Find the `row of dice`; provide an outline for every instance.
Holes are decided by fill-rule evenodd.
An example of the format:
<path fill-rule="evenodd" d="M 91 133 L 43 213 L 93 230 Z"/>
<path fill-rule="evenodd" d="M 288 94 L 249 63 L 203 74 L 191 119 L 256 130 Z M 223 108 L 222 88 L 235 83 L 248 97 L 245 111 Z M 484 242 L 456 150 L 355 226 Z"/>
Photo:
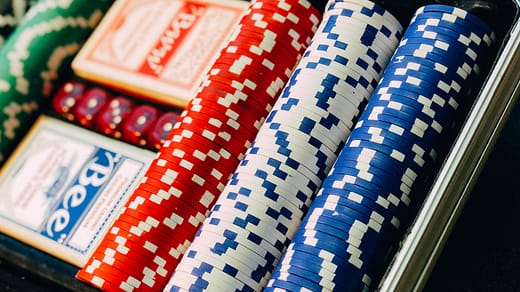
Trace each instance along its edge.
<path fill-rule="evenodd" d="M 138 104 L 132 99 L 121 94 L 114 94 L 103 88 L 96 86 L 90 86 L 79 80 L 70 80 L 61 85 L 52 99 L 52 108 L 55 113 L 68 120 L 108 136 L 116 138 L 138 146 L 158 150 L 161 146 L 179 117 L 179 111 L 170 110 L 162 111 L 156 106 L 144 104 Z"/>

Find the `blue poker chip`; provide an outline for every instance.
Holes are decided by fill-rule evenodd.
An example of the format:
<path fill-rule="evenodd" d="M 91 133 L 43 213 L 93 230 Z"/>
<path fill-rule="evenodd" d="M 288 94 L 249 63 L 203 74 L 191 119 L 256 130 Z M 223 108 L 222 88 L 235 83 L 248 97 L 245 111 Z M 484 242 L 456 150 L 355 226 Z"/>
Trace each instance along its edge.
<path fill-rule="evenodd" d="M 470 47 L 474 50 L 485 54 L 489 54 L 492 47 L 487 44 L 484 40 L 487 36 L 485 35 L 477 35 L 476 31 L 469 28 L 438 19 L 424 18 L 416 18 L 407 28 L 415 33 L 419 32 L 434 33 L 442 39 L 450 39 L 454 42 Z M 430 25 L 431 22 L 436 22 L 436 25 Z"/>
<path fill-rule="evenodd" d="M 400 137 L 406 141 L 413 141 L 421 145 L 423 149 L 434 149 L 436 152 L 439 145 L 445 139 L 442 137 L 436 139 L 431 136 L 425 135 L 421 132 L 413 131 L 398 124 L 381 120 L 376 121 L 372 120 L 362 120 L 357 123 L 356 128 L 352 131 L 355 132 L 358 128 L 365 127 L 372 127 L 384 130 L 385 132 L 389 134 L 389 138 L 399 139 Z M 435 153 L 431 153 L 431 155 L 435 155 Z"/>
<path fill-rule="evenodd" d="M 456 109 L 446 104 L 448 103 L 443 98 L 437 100 L 444 104 L 442 106 L 425 97 L 425 96 L 420 97 L 413 93 L 402 89 L 385 88 L 381 88 L 382 90 L 373 94 L 371 101 L 372 103 L 383 104 L 388 104 L 388 106 L 392 106 L 392 102 L 399 103 L 407 112 L 411 113 L 414 111 L 418 111 L 426 115 L 431 118 L 434 118 L 440 122 L 442 121 L 449 122 L 456 112 Z M 458 106 L 459 102 L 454 99 L 450 99 L 450 101 L 455 102 Z"/>
<path fill-rule="evenodd" d="M 359 249 L 370 253 L 372 251 L 377 249 L 377 242 L 379 242 L 390 238 L 389 235 L 391 235 L 395 232 L 386 227 L 381 229 L 379 232 L 370 232 L 364 233 L 358 229 L 354 230 L 364 236 L 360 236 L 348 233 L 354 228 L 353 226 L 354 222 L 361 220 L 348 214 L 334 215 L 334 210 L 328 210 L 326 211 L 320 211 L 319 215 L 315 216 L 310 216 L 303 222 L 301 227 L 303 231 L 313 231 L 325 233 L 337 237 L 341 240 L 353 239 L 350 243 Z M 341 206 L 344 208 L 349 208 L 346 206 Z"/>
<path fill-rule="evenodd" d="M 359 204 L 365 207 L 366 213 L 372 209 L 385 218 L 389 218 L 390 215 L 399 219 L 404 215 L 406 216 L 410 209 L 411 199 L 402 200 L 400 197 L 394 196 L 387 198 L 375 192 L 360 185 L 354 184 L 345 184 L 340 188 L 334 188 L 330 182 L 319 195 L 349 196 L 353 193 L 363 197 L 363 200 Z M 393 222 L 395 228 L 400 225 L 400 221 L 398 222 Z M 364 211 L 360 207 L 359 211 Z"/>
<path fill-rule="evenodd" d="M 462 53 L 458 54 L 449 53 L 449 54 L 442 50 L 429 45 L 423 44 L 418 44 L 410 43 L 397 48 L 394 56 L 414 56 L 423 58 L 431 60 L 436 62 L 441 63 L 447 66 L 452 66 L 455 68 L 462 66 L 467 73 L 470 74 L 471 78 L 474 78 L 479 75 L 480 68 L 471 58 L 467 56 Z"/>
<path fill-rule="evenodd" d="M 392 157 L 396 160 L 406 165 L 419 173 L 421 171 L 423 171 L 423 162 L 415 156 L 411 149 L 397 149 L 397 145 L 389 140 L 385 141 L 385 145 L 379 144 L 375 142 L 364 140 L 350 139 L 347 143 L 344 149 L 344 151 L 350 151 L 345 149 L 358 148 L 363 148 L 375 150 L 386 154 Z"/>
<path fill-rule="evenodd" d="M 469 79 L 470 74 L 460 66 L 459 67 L 453 66 L 447 66 L 441 63 L 419 57 L 404 55 L 400 56 L 397 56 L 390 61 L 388 65 L 392 68 L 417 68 L 417 71 L 422 71 L 426 70 L 429 72 L 435 74 L 432 76 L 442 76 L 446 78 L 449 78 L 465 86 L 471 86 L 474 81 L 470 77 Z"/>
<path fill-rule="evenodd" d="M 407 182 L 413 183 L 417 180 L 418 174 L 412 169 L 383 152 L 371 149 L 363 148 L 350 148 L 350 149 L 343 151 L 338 158 L 333 167 L 340 167 L 345 164 L 349 165 L 350 161 L 362 163 L 366 163 L 371 166 L 393 173 L 395 177 L 400 177 Z M 392 133 L 380 133 L 383 135 L 387 136 Z M 364 129 L 359 127 L 360 131 L 364 131 Z M 431 153 L 430 156 L 434 156 Z"/>
<path fill-rule="evenodd" d="M 294 237 L 292 242 L 296 245 L 301 244 L 310 245 L 320 249 L 325 250 L 333 254 L 338 258 L 342 258 L 346 263 L 342 266 L 349 265 L 362 271 L 369 271 L 376 261 L 377 263 L 379 255 L 372 255 L 365 252 L 361 251 L 349 243 L 345 239 L 341 239 L 331 235 L 316 232 L 312 237 L 305 236 L 301 233 L 297 233 Z"/>
<path fill-rule="evenodd" d="M 363 121 L 362 125 L 366 122 L 376 122 L 385 123 L 390 125 L 394 125 L 400 127 L 404 129 L 408 132 L 414 134 L 416 137 L 412 139 L 425 139 L 429 141 L 433 141 L 439 138 L 439 134 L 434 130 L 428 127 L 424 122 L 416 120 L 412 122 L 396 117 L 390 115 L 380 114 L 372 114 L 368 112 L 364 112 L 366 115 L 366 117 L 362 117 L 358 123 L 357 123 L 356 127 L 358 127 L 359 123 Z M 354 133 L 355 129 L 351 132 Z M 427 128 L 425 131 L 425 127 Z M 348 138 L 352 137 L 352 135 Z"/>
<path fill-rule="evenodd" d="M 425 115 L 414 114 L 387 106 L 376 105 L 375 103 L 369 103 L 366 107 L 365 112 L 368 116 L 363 118 L 366 120 L 385 120 L 394 123 L 399 123 L 395 121 L 387 119 L 385 118 L 391 117 L 396 118 L 404 122 L 408 122 L 412 126 L 422 130 L 429 135 L 430 129 L 438 134 L 442 133 L 447 123 L 440 123 L 435 119 L 429 117 Z"/>
<path fill-rule="evenodd" d="M 334 175 L 335 174 L 330 175 L 328 179 L 324 181 L 322 188 L 323 188 L 325 193 L 326 192 L 325 188 L 333 188 L 341 190 L 348 190 L 352 188 L 349 186 L 357 186 L 370 191 L 372 193 L 374 193 L 381 197 L 390 201 L 395 201 L 394 197 L 399 201 L 406 205 L 409 205 L 411 201 L 410 194 L 403 192 L 398 192 L 399 190 L 392 189 L 387 185 L 390 183 L 384 183 L 383 185 L 379 185 L 374 182 L 355 176 L 356 172 L 353 171 L 353 174 L 348 174 L 346 173 Z"/>
<path fill-rule="evenodd" d="M 352 264 L 348 264 L 348 260 L 349 256 L 343 253 L 332 253 L 325 249 L 311 245 L 297 242 L 292 242 L 288 249 L 288 251 L 294 252 L 293 257 L 295 253 L 305 254 L 308 259 L 321 264 L 324 268 L 334 272 L 338 267 L 344 271 L 348 271 L 352 277 L 358 277 L 362 281 L 363 277 L 367 274 L 367 270 L 364 268 L 358 268 Z"/>
<path fill-rule="evenodd" d="M 416 26 L 420 26 L 421 29 L 427 27 L 438 28 L 446 34 L 448 35 L 453 34 L 459 34 L 464 36 L 473 42 L 478 45 L 490 47 L 493 33 L 489 31 L 487 32 L 479 29 L 465 21 L 455 18 L 448 14 L 437 12 L 430 12 L 428 13 L 416 14 L 413 18 L 409 25 Z"/>
<path fill-rule="evenodd" d="M 399 145 L 399 149 L 411 149 L 411 151 L 421 159 L 417 159 L 417 162 L 424 161 L 425 165 L 430 165 L 435 162 L 436 156 L 429 156 L 432 154 L 431 150 L 431 146 L 422 146 L 414 141 L 399 140 L 397 141 L 387 136 L 393 136 L 391 135 L 385 135 L 386 133 L 382 131 L 376 133 L 374 127 L 362 127 L 355 130 L 357 131 L 355 133 L 357 139 L 369 141 L 381 141 L 380 144 L 385 144 L 385 141 L 390 140 L 397 145 Z M 368 132 L 372 130 L 372 133 Z M 436 151 L 432 152 L 436 154 Z"/>
<path fill-rule="evenodd" d="M 394 180 L 400 184 L 406 185 L 406 187 L 411 188 L 413 187 L 414 181 L 412 180 L 405 174 L 392 171 L 391 170 L 376 166 L 377 161 L 372 164 L 368 162 L 355 160 L 342 157 L 341 162 L 334 166 L 331 172 L 335 174 L 340 174 L 342 170 L 351 168 L 358 169 L 374 174 L 384 174 L 385 179 L 389 179 L 388 175 Z"/>
<path fill-rule="evenodd" d="M 418 103 L 406 98 L 401 98 L 398 96 L 387 95 L 383 100 L 379 94 L 374 94 L 367 109 L 379 108 L 382 107 L 389 110 L 385 113 L 392 114 L 392 110 L 396 110 L 405 114 L 407 118 L 415 117 L 429 124 L 436 122 L 444 128 L 450 128 L 453 117 L 449 111 L 445 111 L 437 112 Z M 386 99 L 387 96 L 390 99 Z"/>
<path fill-rule="evenodd" d="M 432 39 L 424 37 L 429 33 L 421 32 L 414 33 L 410 33 L 403 38 L 400 44 L 399 48 L 408 48 L 414 46 L 418 49 L 418 46 L 429 46 L 433 47 L 433 51 L 436 52 L 447 54 L 454 56 L 458 56 L 462 59 L 467 60 L 472 60 L 467 64 L 472 64 L 479 63 L 487 55 L 479 53 L 480 51 L 459 43 L 453 40 L 447 38 L 443 38 L 441 34 L 437 34 L 437 39 Z"/>
<path fill-rule="evenodd" d="M 434 86 L 427 82 L 422 81 L 418 78 L 402 76 L 396 76 L 394 75 L 380 81 L 379 88 L 389 87 L 390 88 L 396 88 L 401 89 L 406 91 L 410 91 L 423 96 L 432 98 L 433 96 L 437 96 L 442 98 L 446 103 L 451 103 L 454 98 L 447 94 L 442 90 L 435 86 Z M 375 92 L 379 92 L 377 88 Z"/>
<path fill-rule="evenodd" d="M 388 66 L 385 72 L 386 76 L 405 77 L 412 77 L 420 79 L 422 82 L 420 83 L 427 83 L 431 86 L 439 89 L 449 96 L 459 101 L 467 95 L 468 88 L 465 83 L 460 83 L 456 81 L 450 76 L 436 74 L 436 72 L 425 68 L 420 71 L 418 71 L 411 69 L 407 69 L 406 67 L 392 64 Z"/>
<path fill-rule="evenodd" d="M 358 176 L 359 170 L 352 168 L 343 167 L 342 169 L 335 172 L 330 175 L 328 180 L 324 181 L 323 190 L 320 194 L 333 194 L 337 191 L 339 194 L 342 189 L 349 193 L 349 185 L 357 185 L 365 189 L 370 190 L 385 199 L 390 200 L 390 196 L 394 197 L 394 196 L 404 203 L 407 203 L 410 199 L 411 189 L 400 181 L 402 180 L 390 178 L 384 180 L 382 174 L 377 175 L 373 175 L 369 178 Z M 346 183 L 344 179 L 348 180 Z"/>
<path fill-rule="evenodd" d="M 303 222 L 310 222 L 308 221 L 318 222 L 318 218 L 325 217 L 336 220 L 350 226 L 357 220 L 361 222 L 379 233 L 384 231 L 381 226 L 384 224 L 387 216 L 391 215 L 386 209 L 382 210 L 385 213 L 379 213 L 373 209 L 371 209 L 365 205 L 360 204 L 348 199 L 347 196 L 351 194 L 348 191 L 344 192 L 340 189 L 336 189 L 337 193 L 330 188 L 328 188 L 319 194 L 316 199 L 320 198 L 312 208 L 308 215 L 304 218 Z M 348 226 L 342 224 L 342 228 Z M 327 220 L 321 222 L 324 223 L 329 221 Z"/>
<path fill-rule="evenodd" d="M 430 4 L 432 5 L 427 5 L 420 8 L 415 12 L 415 15 L 428 14 L 432 13 L 439 12 L 450 14 L 462 20 L 464 20 L 474 25 L 483 31 L 491 33 L 492 31 L 491 27 L 486 23 L 476 16 L 462 9 L 452 6 L 445 5 L 439 4 Z"/>
<path fill-rule="evenodd" d="M 272 278 L 276 279 L 279 281 L 284 281 L 288 283 L 292 283 L 300 287 L 300 289 L 301 289 L 305 288 L 310 290 L 311 291 L 318 291 L 322 289 L 322 287 L 317 283 L 311 280 L 300 275 L 298 275 L 294 273 L 284 272 L 277 269 L 273 273 L 271 277 Z"/>
<path fill-rule="evenodd" d="M 286 259 L 282 260 L 278 267 L 275 269 L 280 270 L 290 270 L 297 268 L 315 274 L 311 279 L 316 279 L 316 277 L 321 277 L 333 283 L 336 289 L 344 289 L 348 288 L 351 289 L 360 288 L 366 284 L 357 278 L 351 276 L 344 276 L 349 275 L 348 270 L 344 270 L 341 266 L 337 266 L 334 271 L 329 271 L 319 264 L 321 260 L 311 255 L 300 252 L 296 252 L 294 253 L 289 253 Z M 288 264 L 284 264 L 286 260 Z"/>
<path fill-rule="evenodd" d="M 459 106 L 459 102 L 452 98 L 446 100 L 442 97 L 436 94 L 429 94 L 429 96 L 422 95 L 419 88 L 414 88 L 410 87 L 403 89 L 393 85 L 391 86 L 382 86 L 378 88 L 374 94 L 377 94 L 379 99 L 383 99 L 385 95 L 395 95 L 407 98 L 419 103 L 427 106 L 431 108 L 436 111 L 443 112 L 448 112 L 455 113 Z"/>
<path fill-rule="evenodd" d="M 311 248 L 302 245 L 295 249 L 291 249 L 292 245 L 280 263 L 283 264 L 288 261 L 287 265 L 294 266 L 309 270 L 318 274 L 332 275 L 333 277 L 332 281 L 336 284 L 336 290 L 344 291 L 344 289 L 355 291 L 359 288 L 364 286 L 368 286 L 372 284 L 371 278 L 361 271 L 355 268 L 343 264 L 333 264 L 313 253 Z M 283 265 L 279 265 L 276 269 L 282 269 Z"/>
<path fill-rule="evenodd" d="M 322 289 L 324 288 L 330 290 L 334 289 L 336 286 L 334 282 L 322 276 L 318 273 L 312 272 L 305 268 L 300 267 L 295 265 L 279 265 L 280 267 L 276 269 L 273 273 L 273 277 L 283 280 L 291 282 L 295 282 L 294 280 L 299 278 L 293 278 L 296 277 L 300 277 L 306 281 L 310 281 L 316 285 L 317 285 Z M 288 275 L 292 276 L 287 278 L 283 277 L 283 275 Z M 304 284 L 299 281 L 297 281 L 298 284 Z M 310 288 L 309 285 L 305 287 Z M 286 274 L 281 274 L 285 272 Z"/>

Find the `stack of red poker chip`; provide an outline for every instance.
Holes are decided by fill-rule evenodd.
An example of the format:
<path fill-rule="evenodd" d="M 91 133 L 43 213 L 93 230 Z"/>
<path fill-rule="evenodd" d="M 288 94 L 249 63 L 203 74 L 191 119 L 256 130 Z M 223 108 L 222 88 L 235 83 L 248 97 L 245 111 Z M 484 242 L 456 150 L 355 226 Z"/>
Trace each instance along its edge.
<path fill-rule="evenodd" d="M 280 93 L 310 41 L 321 19 L 321 13 L 306 0 L 294 0 L 274 1 L 265 0 L 252 2 L 232 36 L 200 87 L 199 91 L 189 104 L 172 130 L 168 139 L 152 162 L 143 179 L 128 201 L 124 209 L 85 266 L 77 273 L 77 278 L 104 290 L 162 290 L 166 284 L 185 251 L 195 236 L 198 229 L 237 166 Z"/>

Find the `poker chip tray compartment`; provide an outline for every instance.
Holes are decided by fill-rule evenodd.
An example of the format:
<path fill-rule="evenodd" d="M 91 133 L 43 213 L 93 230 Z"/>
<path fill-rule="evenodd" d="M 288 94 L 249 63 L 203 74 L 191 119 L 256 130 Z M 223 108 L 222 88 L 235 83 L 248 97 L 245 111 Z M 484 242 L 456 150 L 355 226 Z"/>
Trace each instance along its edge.
<path fill-rule="evenodd" d="M 384 291 L 404 291 L 421 290 L 427 282 L 436 261 L 443 249 L 458 218 L 471 194 L 481 172 L 508 118 L 519 118 L 513 115 L 509 117 L 520 92 L 520 28 L 518 24 L 520 0 L 496 0 L 480 1 L 476 0 L 428 1 L 394 1 L 378 0 L 377 2 L 389 10 L 406 25 L 415 9 L 426 4 L 450 4 L 469 10 L 486 20 L 495 30 L 500 45 L 491 68 L 486 73 L 486 79 L 468 112 L 453 146 L 434 180 L 424 203 L 408 232 L 403 239 L 400 247 L 380 284 L 380 289 Z M 74 278 L 77 268 L 4 235 L 0 234 L 0 291 L 94 291 L 98 290 Z M 317 7 L 322 9 L 325 1 L 311 0 Z"/>

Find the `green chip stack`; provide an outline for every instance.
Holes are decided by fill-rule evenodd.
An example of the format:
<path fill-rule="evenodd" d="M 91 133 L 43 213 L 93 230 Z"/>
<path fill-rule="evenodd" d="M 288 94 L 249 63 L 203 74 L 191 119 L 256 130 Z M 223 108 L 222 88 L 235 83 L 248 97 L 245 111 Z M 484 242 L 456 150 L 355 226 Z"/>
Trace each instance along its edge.
<path fill-rule="evenodd" d="M 60 76 L 70 73 L 70 64 L 76 54 L 110 6 L 114 0 L 38 0 L 26 13 L 22 21 L 11 34 L 0 51 L 0 164 L 5 160 L 28 130 L 39 113 L 39 109 L 45 100 L 51 95 L 55 85 L 60 81 Z"/>
<path fill-rule="evenodd" d="M 16 0 L 0 0 L 0 49 L 5 41 L 5 40 L 12 32 L 21 21 L 30 6 L 34 5 L 36 1 Z"/>

